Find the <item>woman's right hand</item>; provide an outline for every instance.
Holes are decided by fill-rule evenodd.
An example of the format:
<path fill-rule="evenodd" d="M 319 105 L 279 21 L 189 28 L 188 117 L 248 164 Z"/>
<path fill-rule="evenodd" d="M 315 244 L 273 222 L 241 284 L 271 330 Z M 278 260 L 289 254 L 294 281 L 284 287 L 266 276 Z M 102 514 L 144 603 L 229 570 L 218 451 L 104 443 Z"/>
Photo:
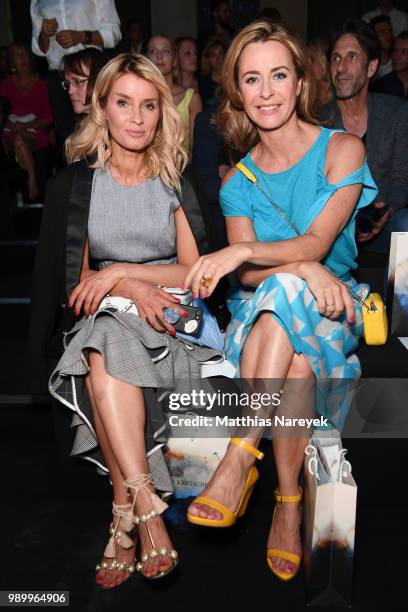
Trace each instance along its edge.
<path fill-rule="evenodd" d="M 172 326 L 164 321 L 163 316 L 163 308 L 172 308 L 178 311 L 182 317 L 188 316 L 188 312 L 184 311 L 182 306 L 178 306 L 179 300 L 170 294 L 155 286 L 150 283 L 133 279 L 126 279 L 127 289 L 126 294 L 132 299 L 137 307 L 139 318 L 151 325 L 157 331 L 162 332 L 167 331 L 173 336 L 177 333 Z"/>
<path fill-rule="evenodd" d="M 335 277 L 321 263 L 314 261 L 306 261 L 299 264 L 299 274 L 307 284 L 310 290 L 316 299 L 318 304 L 319 313 L 333 320 L 337 319 L 346 310 L 347 320 L 352 325 L 355 321 L 354 304 L 345 284 Z"/>

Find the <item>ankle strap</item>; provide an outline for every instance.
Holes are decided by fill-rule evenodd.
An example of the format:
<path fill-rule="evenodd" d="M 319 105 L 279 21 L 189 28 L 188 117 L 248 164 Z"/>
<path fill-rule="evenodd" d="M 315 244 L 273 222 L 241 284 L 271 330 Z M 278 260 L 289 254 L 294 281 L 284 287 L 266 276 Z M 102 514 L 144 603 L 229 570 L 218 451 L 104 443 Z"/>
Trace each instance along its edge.
<path fill-rule="evenodd" d="M 242 439 L 234 437 L 230 439 L 230 443 L 235 445 L 245 450 L 249 453 L 256 457 L 259 461 L 260 460 L 264 457 L 264 454 L 256 448 L 250 444 L 248 443 L 243 439 Z"/>
<path fill-rule="evenodd" d="M 153 490 L 153 493 L 149 487 L 153 488 L 153 480 L 151 474 L 140 474 L 133 476 L 124 481 L 124 485 L 126 489 L 133 489 L 134 491 L 133 501 L 131 505 L 132 514 L 136 502 L 137 496 L 142 489 L 149 495 L 153 510 L 143 516 L 147 516 L 147 514 L 154 516 L 163 512 L 168 508 L 168 504 L 163 501 Z M 138 523 L 141 517 L 135 515 L 135 518 L 139 519 Z M 154 511 L 154 514 L 151 513 Z"/>
<path fill-rule="evenodd" d="M 297 502 L 302 500 L 302 498 L 303 492 L 302 487 L 299 486 L 299 494 L 294 496 L 286 496 L 282 495 L 279 491 L 279 489 L 275 489 L 274 493 L 276 501 L 280 503 L 283 502 Z"/>
<path fill-rule="evenodd" d="M 128 504 L 119 505 L 114 502 L 112 504 L 112 514 L 120 519 L 116 522 L 115 533 L 120 522 L 122 528 L 126 531 L 130 531 L 133 527 L 133 519 L 132 504 L 128 503 Z"/>

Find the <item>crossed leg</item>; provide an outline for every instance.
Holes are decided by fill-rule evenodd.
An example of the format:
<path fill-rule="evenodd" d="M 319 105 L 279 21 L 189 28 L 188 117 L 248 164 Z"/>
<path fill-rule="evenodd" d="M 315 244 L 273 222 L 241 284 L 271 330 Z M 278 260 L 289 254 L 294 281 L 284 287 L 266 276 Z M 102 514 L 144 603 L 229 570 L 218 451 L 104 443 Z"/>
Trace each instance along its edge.
<path fill-rule="evenodd" d="M 95 425 L 99 443 L 109 470 L 113 488 L 113 496 L 115 504 L 125 504 L 130 501 L 124 486 L 124 480 L 136 475 L 150 473 L 146 457 L 145 438 L 145 408 L 143 394 L 141 389 L 111 376 L 106 372 L 103 359 L 99 352 L 89 350 L 88 359 L 90 369 L 86 382 L 93 410 Z M 149 528 L 158 547 L 173 548 L 162 519 L 160 515 L 149 520 Z M 115 586 L 127 579 L 126 572 L 119 570 L 101 570 L 97 574 L 97 583 L 102 582 L 104 586 Z M 167 570 L 173 563 L 170 558 L 161 556 L 147 561 L 143 567 L 144 576 L 152 576 L 161 571 Z M 149 494 L 142 489 L 137 496 L 134 507 L 137 514 L 143 514 L 151 511 L 151 502 Z M 139 531 L 141 542 L 142 554 L 149 551 L 151 547 L 145 528 L 141 527 Z M 128 551 L 118 550 L 124 560 L 129 564 L 134 562 L 134 548 Z"/>
<path fill-rule="evenodd" d="M 305 386 L 301 396 L 303 404 L 299 406 L 299 387 L 294 389 L 295 394 L 284 391 L 285 403 L 289 400 L 296 408 L 297 416 L 309 416 L 313 409 L 313 386 L 314 376 L 304 356 L 295 354 L 284 328 L 267 312 L 263 312 L 258 318 L 251 330 L 244 346 L 241 362 L 241 377 L 247 379 L 263 379 L 268 381 L 268 386 L 276 385 L 276 391 L 281 389 L 283 382 L 301 378 Z M 248 470 L 254 462 L 254 457 L 236 446 L 230 444 L 224 457 L 202 495 L 217 500 L 232 510 L 237 507 L 246 481 Z M 281 494 L 290 496 L 298 494 L 298 481 L 308 437 L 273 436 L 273 447 L 278 479 L 278 487 Z M 300 503 L 282 503 L 279 507 L 268 537 L 268 548 L 278 548 L 301 555 L 300 528 Z M 193 502 L 188 509 L 189 513 L 215 520 L 222 520 L 222 513 L 204 504 Z M 272 561 L 274 568 L 291 573 L 294 568 L 292 562 L 273 556 Z M 259 445 L 260 435 L 245 437 L 246 441 L 255 446 Z"/>

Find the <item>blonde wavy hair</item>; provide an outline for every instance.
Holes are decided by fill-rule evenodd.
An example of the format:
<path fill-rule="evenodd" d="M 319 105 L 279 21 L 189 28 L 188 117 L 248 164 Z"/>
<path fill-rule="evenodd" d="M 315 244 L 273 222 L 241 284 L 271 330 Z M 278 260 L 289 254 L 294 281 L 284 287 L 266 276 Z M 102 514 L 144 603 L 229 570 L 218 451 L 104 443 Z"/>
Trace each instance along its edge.
<path fill-rule="evenodd" d="M 302 80 L 302 88 L 297 100 L 296 111 L 299 117 L 315 125 L 319 123 L 317 112 L 318 107 L 316 83 L 310 65 L 305 46 L 289 28 L 283 24 L 270 22 L 266 20 L 258 20 L 248 25 L 233 39 L 224 59 L 221 82 L 223 92 L 222 99 L 215 117 L 216 123 L 221 126 L 228 144 L 241 152 L 246 152 L 252 147 L 259 142 L 259 134 L 256 126 L 247 115 L 243 107 L 238 84 L 238 68 L 241 55 L 245 47 L 250 43 L 259 42 L 276 41 L 281 43 L 290 51 L 298 78 Z"/>
<path fill-rule="evenodd" d="M 149 177 L 159 176 L 167 186 L 180 192 L 180 176 L 187 163 L 187 156 L 182 146 L 184 131 L 181 119 L 173 103 L 171 93 L 164 79 L 159 70 L 150 60 L 139 54 L 122 53 L 113 59 L 103 67 L 98 76 L 93 93 L 90 113 L 81 123 L 73 134 L 66 140 L 66 157 L 69 164 L 82 159 L 89 159 L 91 168 L 103 168 L 110 160 L 112 153 L 108 124 L 103 110 L 114 83 L 118 78 L 126 74 L 133 74 L 153 84 L 159 93 L 160 117 L 154 138 L 145 152 L 145 168 Z"/>

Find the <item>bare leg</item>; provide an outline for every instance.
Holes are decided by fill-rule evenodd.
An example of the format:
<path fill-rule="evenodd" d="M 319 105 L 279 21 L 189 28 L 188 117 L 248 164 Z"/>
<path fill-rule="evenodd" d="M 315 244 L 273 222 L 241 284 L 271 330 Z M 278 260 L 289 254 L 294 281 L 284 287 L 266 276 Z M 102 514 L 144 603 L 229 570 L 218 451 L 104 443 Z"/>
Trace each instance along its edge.
<path fill-rule="evenodd" d="M 307 432 L 307 436 L 298 431 L 291 437 L 275 435 L 272 440 L 279 490 L 282 495 L 289 496 L 297 495 L 299 491 L 298 479 L 304 458 L 304 451 L 312 432 Z M 282 409 L 285 414 L 314 418 L 314 375 L 304 355 L 294 355 L 288 375 L 283 398 Z M 285 550 L 301 556 L 302 550 L 300 535 L 300 502 L 284 503 L 277 503 L 277 510 L 270 531 L 268 539 L 268 548 L 273 548 Z M 295 566 L 292 562 L 276 557 L 272 557 L 272 564 L 276 569 L 291 573 L 295 570 Z"/>
<path fill-rule="evenodd" d="M 313 374 L 304 356 L 295 354 L 285 331 L 268 313 L 263 313 L 254 325 L 245 344 L 241 361 L 241 374 L 243 378 L 250 379 L 262 378 L 269 381 L 276 380 L 276 386 L 280 388 L 283 380 L 303 379 L 306 385 L 303 389 L 299 416 L 305 416 L 313 410 Z M 232 509 L 236 508 L 245 483 L 248 470 L 255 460 L 251 455 L 230 444 L 224 458 L 203 494 L 220 502 Z M 304 456 L 304 449 L 308 442 L 308 437 L 277 437 L 272 440 L 277 472 L 279 489 L 282 495 L 296 495 L 298 491 L 298 479 Z M 299 529 L 300 521 L 299 503 L 284 503 L 279 506 L 268 540 L 268 548 L 279 548 L 302 555 Z M 206 505 L 192 503 L 189 508 L 189 513 L 219 521 L 223 515 Z M 273 557 L 272 564 L 283 571 L 291 572 L 294 565 L 283 559 Z M 257 447 L 259 442 L 258 438 L 249 438 L 245 440 Z M 287 390 L 285 386 L 284 398 L 286 402 Z M 295 394 L 297 405 L 299 393 Z"/>
<path fill-rule="evenodd" d="M 272 317 L 269 312 L 265 312 L 260 315 L 250 331 L 244 347 L 241 362 L 241 378 L 252 379 L 258 378 L 269 379 L 276 379 L 276 386 L 278 391 L 281 385 L 280 381 L 285 380 L 294 354 L 293 349 L 284 330 Z M 202 494 L 219 501 L 232 510 L 235 510 L 239 502 L 246 479 L 249 467 L 254 463 L 254 457 L 236 446 L 230 444 L 222 461 Z M 187 510 L 192 514 L 206 518 L 217 520 L 222 520 L 222 513 L 206 505 L 193 502 Z M 255 446 L 259 445 L 259 437 L 255 438 L 246 438 L 246 441 Z"/>
<path fill-rule="evenodd" d="M 19 133 L 17 133 L 14 138 L 13 143 L 16 156 L 19 165 L 28 172 L 28 190 L 30 199 L 34 199 L 38 194 L 38 187 L 36 181 L 34 162 L 31 147 L 27 140 Z"/>
<path fill-rule="evenodd" d="M 136 475 L 149 473 L 145 445 L 145 410 L 143 394 L 141 389 L 112 377 L 106 372 L 102 356 L 98 352 L 90 351 L 89 356 L 90 371 L 89 376 L 93 394 L 95 406 L 105 431 L 106 439 L 110 445 L 112 454 L 116 461 L 121 475 L 126 479 Z M 149 526 L 153 537 L 158 547 L 173 548 L 161 516 L 149 520 Z M 148 575 L 153 575 L 170 567 L 173 562 L 169 557 L 160 557 L 148 561 L 143 568 L 143 574 Z M 151 510 L 151 503 L 149 494 L 142 490 L 138 495 L 135 504 L 135 509 L 138 514 L 143 514 Z M 142 545 L 142 554 L 150 550 L 150 543 L 147 537 L 146 529 L 142 526 L 139 531 Z"/>
<path fill-rule="evenodd" d="M 107 437 L 103 423 L 101 420 L 96 406 L 90 378 L 88 375 L 86 381 L 87 388 L 92 407 L 95 426 L 98 440 L 108 468 L 113 490 L 113 496 L 114 502 L 118 505 L 124 505 L 129 503 L 130 499 L 125 490 L 124 485 L 124 478 L 116 461 L 110 444 Z M 117 586 L 129 578 L 129 574 L 126 570 L 112 569 L 102 569 L 97 572 L 96 579 L 97 584 L 109 587 Z M 117 562 L 124 562 L 130 565 L 134 565 L 135 555 L 135 546 L 127 549 L 118 546 L 116 556 Z M 117 517 L 113 516 L 113 522 L 118 521 Z M 109 562 L 109 559 L 104 557 L 101 562 L 105 560 Z"/>

